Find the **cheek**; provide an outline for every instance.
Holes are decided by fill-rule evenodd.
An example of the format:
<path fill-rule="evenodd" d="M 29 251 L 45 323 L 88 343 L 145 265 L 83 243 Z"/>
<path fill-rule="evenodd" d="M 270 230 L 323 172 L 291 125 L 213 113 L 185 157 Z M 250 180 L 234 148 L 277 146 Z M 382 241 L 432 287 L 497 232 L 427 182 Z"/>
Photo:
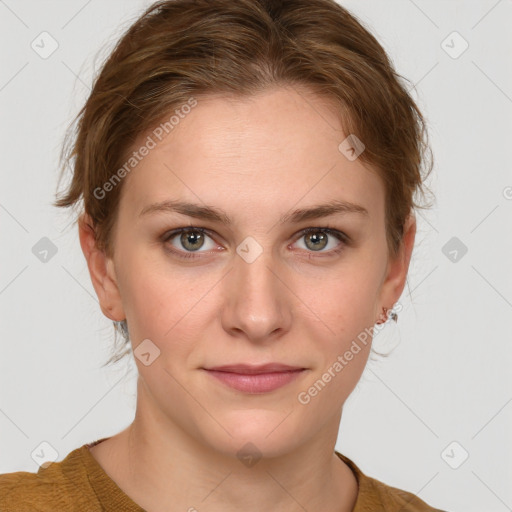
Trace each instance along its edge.
<path fill-rule="evenodd" d="M 137 246 L 133 244 L 131 250 L 121 251 L 122 257 L 118 264 L 119 287 L 123 303 L 124 310 L 128 320 L 132 342 L 136 345 L 145 338 L 157 341 L 172 325 L 174 317 L 179 315 L 180 302 L 176 299 L 176 290 L 168 276 L 164 278 L 161 263 L 145 256 L 143 252 L 132 248 Z"/>
<path fill-rule="evenodd" d="M 320 284 L 317 288 L 312 302 L 314 309 L 325 323 L 336 335 L 338 339 L 346 340 L 355 336 L 366 328 L 373 325 L 375 320 L 375 303 L 378 297 L 378 289 L 380 281 L 380 269 L 376 268 L 375 263 L 366 263 L 362 257 L 357 264 L 348 265 L 335 275 L 330 276 L 328 280 Z"/>
<path fill-rule="evenodd" d="M 122 263 L 122 295 L 125 312 L 130 321 L 130 332 L 134 345 L 147 338 L 154 342 L 164 354 L 171 351 L 175 355 L 184 351 L 190 351 L 194 340 L 198 339 L 205 330 L 204 324 L 211 320 L 212 311 L 218 311 L 216 295 L 212 289 L 219 277 L 212 272 L 201 272 L 199 267 L 185 271 L 174 268 L 162 255 L 149 257 L 141 252 L 141 254 L 133 253 L 125 258 Z"/>
<path fill-rule="evenodd" d="M 372 328 L 375 322 L 375 304 L 380 277 L 380 270 L 373 261 L 367 261 L 361 257 L 356 263 L 347 266 L 331 279 L 317 287 L 311 307 L 322 321 L 329 329 L 322 330 L 325 334 L 319 337 L 319 331 L 311 333 L 312 339 L 316 340 L 315 344 L 322 354 L 318 368 L 312 381 L 317 383 L 312 392 L 323 396 L 317 400 L 318 405 L 333 403 L 341 404 L 353 390 L 363 373 L 370 353 L 372 338 Z"/>
<path fill-rule="evenodd" d="M 326 416 L 329 412 L 342 406 L 359 381 L 367 363 L 372 343 L 373 310 L 375 286 L 370 280 L 365 286 L 358 277 L 354 276 L 352 280 L 345 280 L 342 285 L 332 286 L 319 295 L 316 308 L 322 312 L 319 316 L 329 329 L 324 329 L 325 335 L 318 337 L 319 330 L 312 330 L 311 335 L 315 342 L 318 365 L 308 381 L 307 387 L 301 390 L 303 392 L 301 404 L 308 403 L 308 411 L 314 415 Z"/>

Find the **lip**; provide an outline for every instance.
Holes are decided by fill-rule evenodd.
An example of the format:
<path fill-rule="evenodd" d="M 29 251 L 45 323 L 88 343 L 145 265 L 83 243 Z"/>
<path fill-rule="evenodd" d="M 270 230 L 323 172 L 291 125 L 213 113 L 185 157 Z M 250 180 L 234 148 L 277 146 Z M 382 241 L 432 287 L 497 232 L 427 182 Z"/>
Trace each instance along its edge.
<path fill-rule="evenodd" d="M 292 366 L 279 363 L 270 363 L 259 365 L 254 365 L 242 363 L 234 364 L 213 367 L 204 369 L 211 371 L 220 371 L 239 374 L 248 375 L 267 373 L 294 371 L 306 369 L 302 367 Z"/>
<path fill-rule="evenodd" d="M 243 364 L 229 365 L 211 368 L 203 368 L 207 373 L 231 388 L 247 393 L 253 394 L 270 392 L 282 387 L 294 380 L 307 369 L 304 368 L 274 363 L 256 366 Z"/>

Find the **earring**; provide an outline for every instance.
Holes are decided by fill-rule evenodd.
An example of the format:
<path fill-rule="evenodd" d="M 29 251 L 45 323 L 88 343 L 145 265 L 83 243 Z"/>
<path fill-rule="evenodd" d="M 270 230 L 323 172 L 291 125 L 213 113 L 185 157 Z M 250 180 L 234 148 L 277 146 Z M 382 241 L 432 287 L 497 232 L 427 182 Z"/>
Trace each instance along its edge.
<path fill-rule="evenodd" d="M 396 323 L 398 319 L 398 314 L 394 311 L 391 308 L 390 312 L 390 316 L 391 320 L 395 322 Z"/>
<path fill-rule="evenodd" d="M 389 313 L 389 317 L 395 322 L 397 322 L 398 317 L 397 313 L 390 309 L 383 307 L 380 319 L 376 321 L 376 324 L 380 325 L 386 323 L 388 319 L 388 311 Z"/>

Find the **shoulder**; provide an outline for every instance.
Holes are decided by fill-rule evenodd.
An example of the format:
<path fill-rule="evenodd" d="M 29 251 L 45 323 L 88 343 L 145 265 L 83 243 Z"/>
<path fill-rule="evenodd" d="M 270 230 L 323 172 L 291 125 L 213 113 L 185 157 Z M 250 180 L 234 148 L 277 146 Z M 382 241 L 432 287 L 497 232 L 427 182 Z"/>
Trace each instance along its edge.
<path fill-rule="evenodd" d="M 4 474 L 0 474 L 0 512 L 53 512 L 57 510 L 76 511 L 86 510 L 90 511 L 101 510 L 101 507 L 95 508 L 95 497 L 89 484 L 86 471 L 81 459 L 81 452 L 84 448 L 78 448 L 68 454 L 66 458 L 60 462 L 55 462 L 40 467 L 37 473 L 22 471 Z"/>
<path fill-rule="evenodd" d="M 385 512 L 447 512 L 430 506 L 413 493 L 390 486 L 363 473 L 357 465 L 351 460 L 338 452 L 335 453 L 351 468 L 355 475 L 359 486 L 359 491 L 355 507 L 353 512 L 365 512 L 375 510 L 379 510 Z"/>
<path fill-rule="evenodd" d="M 371 499 L 375 502 L 375 506 L 380 505 L 385 507 L 386 512 L 396 511 L 405 512 L 447 512 L 430 506 L 416 495 L 410 492 L 387 485 L 382 482 L 370 477 L 366 477 L 372 490 Z"/>

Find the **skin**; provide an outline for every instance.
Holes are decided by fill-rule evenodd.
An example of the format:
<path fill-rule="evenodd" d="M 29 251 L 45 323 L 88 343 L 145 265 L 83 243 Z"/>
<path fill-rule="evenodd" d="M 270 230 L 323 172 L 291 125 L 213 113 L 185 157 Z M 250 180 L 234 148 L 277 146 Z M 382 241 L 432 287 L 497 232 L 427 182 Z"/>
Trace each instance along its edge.
<path fill-rule="evenodd" d="M 91 453 L 120 488 L 148 512 L 195 510 L 221 511 L 302 510 L 352 511 L 359 488 L 352 472 L 334 453 L 343 405 L 361 377 L 370 352 L 370 343 L 361 346 L 361 351 L 305 406 L 296 397 L 319 379 L 365 328 L 372 328 L 384 307 L 391 308 L 403 292 L 416 232 L 414 215 L 408 219 L 399 255 L 389 258 L 384 225 L 384 185 L 379 176 L 357 159 L 351 162 L 337 148 L 346 137 L 332 108 L 317 95 L 279 86 L 244 100 L 222 97 L 203 98 L 169 135 L 125 178 L 114 236 L 115 256 L 111 259 L 96 247 L 88 216 L 84 215 L 79 224 L 80 241 L 103 313 L 113 321 L 127 319 L 133 349 L 148 338 L 161 352 L 148 367 L 135 357 L 139 373 L 136 416 L 129 428 L 92 448 Z M 272 392 L 254 395 L 233 390 L 206 373 L 202 368 L 241 362 L 256 364 L 279 362 L 308 369 L 295 380 Z M 138 216 L 146 205 L 169 199 L 179 199 L 223 209 L 232 220 L 230 225 L 167 211 Z M 350 213 L 279 225 L 280 216 L 298 208 L 306 208 L 335 199 L 347 200 L 367 208 L 368 216 Z M 165 242 L 162 238 L 167 231 L 188 226 L 203 227 L 210 231 L 196 252 L 180 243 L 180 234 Z M 300 231 L 308 227 L 337 229 L 351 238 L 347 245 L 332 235 L 317 250 Z M 250 264 L 235 251 L 248 235 L 256 240 L 263 252 Z M 251 467 L 242 464 L 235 454 L 250 441 L 263 457 Z M 199 256 L 195 259 L 183 259 L 167 251 L 169 247 Z M 130 150 L 139 148 L 148 134 L 143 134 Z M 341 253 L 332 252 L 342 244 Z"/>

